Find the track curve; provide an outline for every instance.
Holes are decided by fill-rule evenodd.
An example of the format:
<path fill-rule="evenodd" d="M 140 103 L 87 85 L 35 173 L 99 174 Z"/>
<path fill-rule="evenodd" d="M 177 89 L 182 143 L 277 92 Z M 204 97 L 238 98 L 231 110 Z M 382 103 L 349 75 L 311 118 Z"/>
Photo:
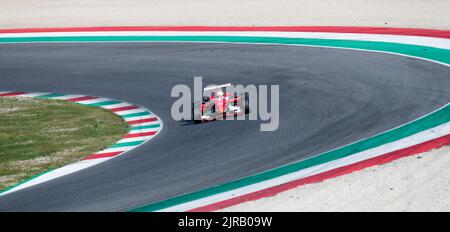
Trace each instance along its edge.
<path fill-rule="evenodd" d="M 223 183 L 308 157 L 387 130 L 427 114 L 450 101 L 450 83 L 448 67 L 412 58 L 360 51 L 272 45 L 217 44 L 199 43 L 137 43 L 81 44 L 72 43 L 68 44 L 15 44 L 0 45 L 0 83 L 1 89 L 71 93 L 102 96 L 126 100 L 146 107 L 160 116 L 166 128 L 152 141 L 122 156 L 99 165 L 49 182 L 0 197 L 0 211 L 120 211 Z M 170 98 L 170 89 L 177 84 L 192 85 L 192 76 L 203 76 L 208 83 L 271 84 L 280 84 L 280 128 L 274 132 L 259 132 L 259 121 L 229 121 L 209 123 L 202 125 L 186 125 L 171 119 L 170 106 L 175 99 Z"/>

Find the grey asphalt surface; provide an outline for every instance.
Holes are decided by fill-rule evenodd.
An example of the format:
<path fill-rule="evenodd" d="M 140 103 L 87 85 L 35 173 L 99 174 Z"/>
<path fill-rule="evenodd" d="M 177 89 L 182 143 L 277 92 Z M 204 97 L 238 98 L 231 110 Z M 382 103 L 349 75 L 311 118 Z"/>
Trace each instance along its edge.
<path fill-rule="evenodd" d="M 144 145 L 124 155 L 87 169 L 26 189 L 0 197 L 0 211 L 123 211 L 154 202 L 227 182 L 288 163 L 300 160 L 387 130 L 426 114 L 450 101 L 450 68 L 425 61 L 392 55 L 348 50 L 271 45 L 176 43 L 72 43 L 68 44 L 0 44 L 0 90 L 8 90 L 83 94 L 120 99 L 145 106 L 162 118 L 165 127 L 157 137 Z M 175 121 L 170 116 L 171 105 L 176 99 L 170 97 L 171 88 L 179 83 L 193 86 L 193 76 L 203 76 L 205 84 L 231 82 L 237 84 L 276 84 L 280 86 L 280 128 L 273 132 L 259 132 L 260 121 L 219 121 L 196 125 Z"/>

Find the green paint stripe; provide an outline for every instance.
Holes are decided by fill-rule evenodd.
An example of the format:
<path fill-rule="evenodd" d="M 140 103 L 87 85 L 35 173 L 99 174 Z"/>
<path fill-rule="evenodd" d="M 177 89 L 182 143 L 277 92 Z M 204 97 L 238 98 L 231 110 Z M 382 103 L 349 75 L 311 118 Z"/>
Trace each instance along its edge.
<path fill-rule="evenodd" d="M 39 177 L 54 170 L 55 169 L 51 169 L 49 170 L 48 170 L 33 176 L 27 179 L 16 184 L 6 188 L 7 189 L 5 189 L 1 191 L 0 190 L 0 194 L 4 194 L 3 193 L 8 191 L 19 186 L 23 184 Z"/>
<path fill-rule="evenodd" d="M 129 118 L 133 117 L 142 116 L 151 115 L 151 113 L 147 111 L 143 111 L 145 112 L 131 113 L 133 114 L 120 115 L 120 117 L 125 118 Z"/>
<path fill-rule="evenodd" d="M 108 105 L 119 104 L 123 102 L 119 101 L 111 100 L 113 101 L 107 101 L 95 103 L 87 104 L 83 104 L 87 106 L 99 107 Z"/>
<path fill-rule="evenodd" d="M 143 141 L 124 142 L 126 143 L 117 143 L 115 144 L 108 148 L 117 148 L 131 146 L 135 146 L 140 144 L 144 142 L 146 140 L 142 140 Z"/>
<path fill-rule="evenodd" d="M 57 97 L 64 96 L 67 94 L 50 93 L 52 94 L 47 94 L 39 96 L 35 96 L 37 97 L 35 98 L 46 99 Z"/>
<path fill-rule="evenodd" d="M 134 130 L 141 130 L 146 129 L 159 128 L 160 126 L 160 124 L 155 124 L 153 125 L 141 126 L 131 127 L 132 132 Z"/>

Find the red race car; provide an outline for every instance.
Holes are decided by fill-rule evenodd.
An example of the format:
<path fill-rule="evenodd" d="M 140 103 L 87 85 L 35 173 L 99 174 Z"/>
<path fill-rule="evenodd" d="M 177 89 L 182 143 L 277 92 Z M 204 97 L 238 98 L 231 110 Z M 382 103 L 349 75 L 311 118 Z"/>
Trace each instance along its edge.
<path fill-rule="evenodd" d="M 225 92 L 225 88 L 228 86 L 231 86 L 231 82 L 227 84 L 210 86 L 203 89 L 204 93 L 209 96 L 203 98 L 201 102 L 194 102 L 192 106 L 192 120 L 196 123 L 201 123 L 207 121 L 218 119 L 222 119 L 228 117 L 235 117 L 239 115 L 246 114 L 250 113 L 249 104 L 249 99 L 248 94 L 239 94 L 235 93 L 232 97 L 230 93 Z"/>

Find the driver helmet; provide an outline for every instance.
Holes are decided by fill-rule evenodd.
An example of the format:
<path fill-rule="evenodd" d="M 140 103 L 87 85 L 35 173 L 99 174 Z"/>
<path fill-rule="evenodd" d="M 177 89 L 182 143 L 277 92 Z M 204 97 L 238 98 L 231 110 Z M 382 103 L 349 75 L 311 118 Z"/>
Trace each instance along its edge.
<path fill-rule="evenodd" d="M 217 91 L 215 95 L 216 95 L 217 98 L 222 98 L 224 96 L 224 92 L 222 90 L 218 90 L 220 91 Z"/>

